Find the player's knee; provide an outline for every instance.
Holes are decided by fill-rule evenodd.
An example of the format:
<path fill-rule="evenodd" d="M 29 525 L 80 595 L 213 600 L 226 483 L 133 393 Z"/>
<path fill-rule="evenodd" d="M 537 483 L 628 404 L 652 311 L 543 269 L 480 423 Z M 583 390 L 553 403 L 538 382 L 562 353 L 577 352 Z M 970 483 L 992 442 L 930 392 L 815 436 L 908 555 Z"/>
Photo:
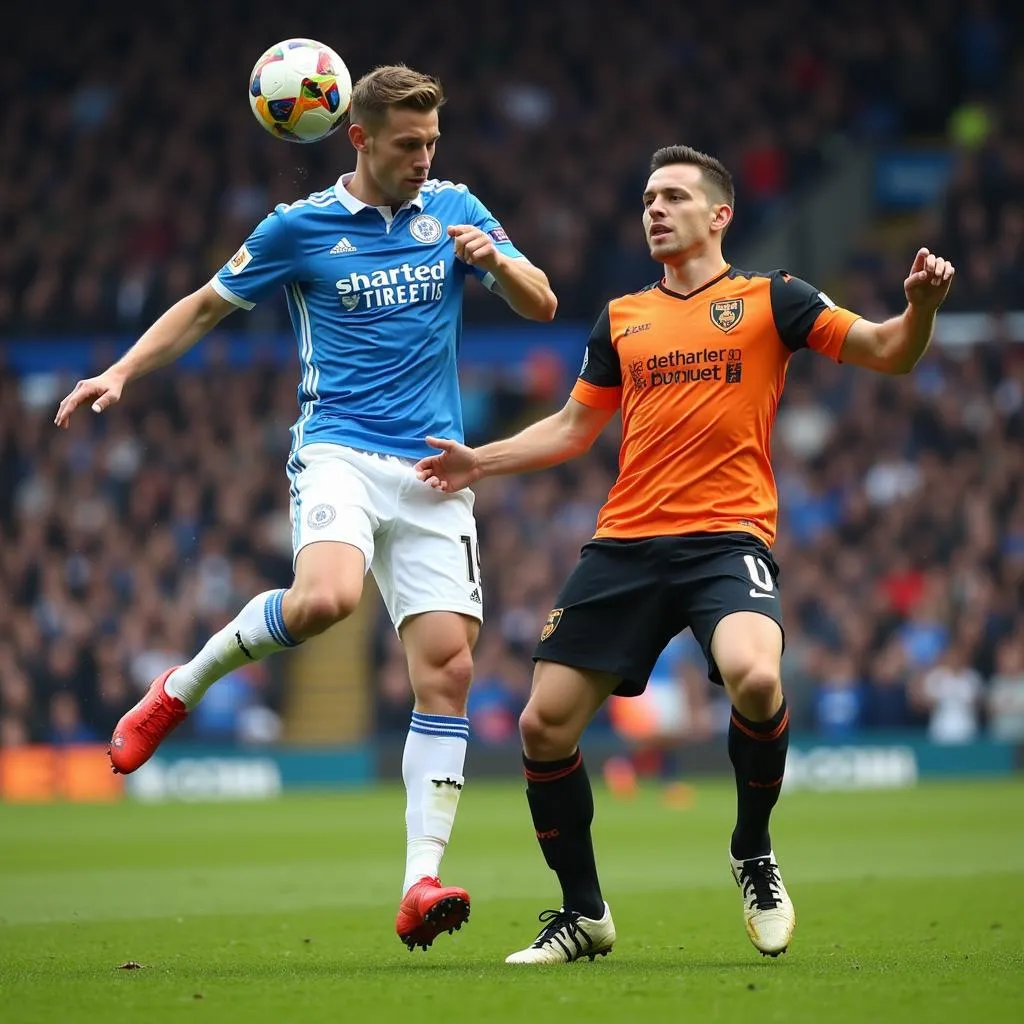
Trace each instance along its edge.
<path fill-rule="evenodd" d="M 724 679 L 732 704 L 746 717 L 756 721 L 770 718 L 776 709 L 781 693 L 781 677 L 779 665 L 769 660 L 752 659 L 735 667 Z"/>
<path fill-rule="evenodd" d="M 343 586 L 319 586 L 300 590 L 293 588 L 285 608 L 286 623 L 292 634 L 303 639 L 322 633 L 331 626 L 352 614 L 359 601 L 361 588 L 347 588 Z"/>
<path fill-rule="evenodd" d="M 529 758 L 536 760 L 556 760 L 570 755 L 577 747 L 579 737 L 574 734 L 572 723 L 558 720 L 544 713 L 543 709 L 529 701 L 519 717 L 520 734 L 524 751 Z"/>
<path fill-rule="evenodd" d="M 413 681 L 417 699 L 422 706 L 436 709 L 435 713 L 463 715 L 473 675 L 473 660 L 468 643 L 455 648 L 436 652 L 417 674 Z"/>

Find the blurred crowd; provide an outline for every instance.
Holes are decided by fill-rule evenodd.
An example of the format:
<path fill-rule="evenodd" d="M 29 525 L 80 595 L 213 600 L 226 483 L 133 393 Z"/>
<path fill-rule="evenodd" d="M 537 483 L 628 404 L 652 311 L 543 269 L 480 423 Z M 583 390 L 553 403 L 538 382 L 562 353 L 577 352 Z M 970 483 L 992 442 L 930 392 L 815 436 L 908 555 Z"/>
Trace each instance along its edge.
<path fill-rule="evenodd" d="M 467 3 L 464 18 L 405 2 L 390 4 L 385 23 L 374 5 L 309 8 L 299 17 L 282 5 L 250 0 L 205 4 L 156 0 L 141 7 L 111 3 L 98 12 L 60 0 L 19 25 L 18 44 L 0 66 L 7 144 L 0 151 L 0 332 L 38 336 L 53 332 L 132 332 L 213 274 L 272 205 L 330 185 L 354 160 L 343 132 L 315 147 L 284 144 L 260 130 L 249 111 L 244 87 L 257 56 L 278 39 L 302 33 L 334 45 L 357 77 L 377 64 L 400 61 L 441 76 L 449 94 L 434 173 L 470 184 L 503 222 L 513 240 L 549 271 L 566 317 L 591 317 L 601 296 L 636 287 L 650 275 L 637 220 L 649 156 L 660 145 L 685 141 L 721 156 L 736 174 L 740 215 L 732 229 L 732 242 L 785 214 L 786 204 L 851 147 L 959 131 L 968 143 L 1010 131 L 1002 115 L 1021 117 L 1021 93 L 1007 94 L 1022 16 L 1011 0 L 874 0 L 824 11 L 811 0 L 737 0 L 733 4 L 548 0 L 519 4 L 512 18 L 502 7 Z M 955 221 L 973 239 L 985 237 L 982 212 L 970 205 Z M 249 318 L 251 327 L 283 325 L 282 304 L 270 303 Z M 469 300 L 476 318 L 506 315 L 476 292 Z M 1004 229 L 1009 247 L 1020 227 Z"/>
<path fill-rule="evenodd" d="M 355 74 L 398 59 L 441 76 L 449 92 L 435 172 L 469 183 L 501 218 L 514 241 L 549 272 L 560 299 L 560 319 L 590 321 L 606 297 L 656 278 L 639 230 L 637 199 L 653 148 L 683 140 L 721 155 L 736 172 L 740 204 L 726 250 L 774 218 L 849 145 L 918 138 L 945 141 L 956 157 L 945 201 L 912 223 L 911 238 L 952 258 L 959 271 L 947 309 L 999 312 L 1019 308 L 1024 288 L 1024 65 L 1012 63 L 1022 16 L 1012 3 L 868 3 L 821 17 L 807 0 L 721 7 L 552 0 L 506 13 L 474 4 L 472 19 L 441 18 L 399 3 L 382 32 L 371 7 L 310 14 L 301 31 L 336 46 Z M 1009 340 L 998 317 L 984 345 L 932 351 L 913 376 L 889 380 L 802 354 L 794 358 L 774 440 L 782 514 L 778 546 L 786 620 L 785 682 L 796 727 L 836 739 L 870 728 L 915 728 L 947 743 L 986 734 L 1024 741 L 1024 347 Z M 228 368 L 213 343 L 201 372 L 169 371 L 132 386 L 121 404 L 100 418 L 80 414 L 66 434 L 52 429 L 53 410 L 69 381 L 46 373 L 22 378 L 0 365 L 0 743 L 100 741 L 158 671 L 187 657 L 255 592 L 289 583 L 291 554 L 283 469 L 295 406 L 295 375 L 256 359 L 248 369 Z M 294 18 L 262 3 L 169 6 L 160 0 L 117 21 L 58 4 L 46 26 L 26 27 L 0 76 L 7 98 L 5 135 L 21 144 L 0 148 L 0 336 L 60 334 L 123 337 L 139 330 L 176 298 L 207 280 L 269 207 L 328 184 L 353 161 L 343 136 L 314 148 L 286 145 L 264 134 L 251 118 L 239 84 L 268 43 L 297 33 Z M 551 472 L 484 482 L 477 491 L 486 609 L 470 711 L 477 741 L 508 741 L 529 688 L 533 642 L 614 478 L 618 441 L 612 428 L 586 457 Z M 280 735 L 286 656 L 239 671 L 213 688 L 182 732 L 211 740 L 266 742 Z M 467 372 L 464 402 L 472 441 L 506 433 L 559 405 L 574 370 L 540 360 L 522 379 Z M 654 715 L 680 739 L 722 732 L 729 712 L 686 634 L 665 653 L 652 684 Z M 910 253 L 868 231 L 832 295 L 846 306 L 877 320 L 899 310 Z M 407 670 L 392 629 L 382 615 L 373 636 L 379 730 L 403 734 L 410 709 Z M 643 731 L 643 713 L 613 704 L 598 726 Z M 469 321 L 509 315 L 477 290 L 467 295 Z M 283 328 L 279 303 L 248 313 L 250 330 Z"/>
<path fill-rule="evenodd" d="M 996 341 L 964 350 L 932 350 L 913 375 L 888 379 L 804 353 L 794 358 L 776 430 L 774 459 L 783 515 L 776 547 L 786 619 L 785 679 L 795 726 L 834 738 L 877 727 L 927 729 L 934 739 L 957 743 L 987 732 L 1024 740 L 1024 346 Z M 104 417 L 78 416 L 67 433 L 52 428 L 53 409 L 66 382 L 56 376 L 0 374 L 0 578 L 5 628 L 0 644 L 0 742 L 101 740 L 158 671 L 187 657 L 253 594 L 290 581 L 290 536 L 283 468 L 294 404 L 293 379 L 272 365 L 230 369 L 218 362 L 215 344 L 202 372 L 166 372 L 136 383 Z M 485 481 L 476 488 L 487 608 L 470 705 L 476 740 L 498 742 L 515 736 L 517 715 L 529 690 L 532 648 L 559 586 L 576 561 L 614 476 L 618 441 L 611 427 L 587 456 L 549 472 Z M 261 742 L 276 738 L 287 659 L 283 656 L 254 665 L 217 684 L 183 728 L 183 734 L 213 740 Z M 699 651 L 684 635 L 659 666 L 655 686 L 681 691 L 670 704 L 681 735 L 706 735 L 726 726 L 722 694 L 705 681 Z M 405 732 L 410 706 L 407 672 L 394 633 L 383 614 L 374 635 L 379 730 Z M 550 409 L 533 394 L 507 389 L 491 396 L 503 414 L 493 429 L 504 433 Z"/>
<path fill-rule="evenodd" d="M 288 582 L 292 566 L 284 468 L 295 383 L 268 366 L 237 374 L 214 361 L 200 374 L 163 374 L 134 384 L 120 404 L 101 418 L 80 413 L 69 432 L 57 432 L 51 421 L 65 380 L 45 374 L 20 379 L 0 368 L 0 590 L 4 627 L 0 642 L 0 745 L 107 741 L 116 722 L 159 672 L 188 658 L 254 594 Z M 266 741 L 278 737 L 283 665 L 279 659 L 248 666 L 221 681 L 183 725 L 180 734 L 210 741 Z"/>

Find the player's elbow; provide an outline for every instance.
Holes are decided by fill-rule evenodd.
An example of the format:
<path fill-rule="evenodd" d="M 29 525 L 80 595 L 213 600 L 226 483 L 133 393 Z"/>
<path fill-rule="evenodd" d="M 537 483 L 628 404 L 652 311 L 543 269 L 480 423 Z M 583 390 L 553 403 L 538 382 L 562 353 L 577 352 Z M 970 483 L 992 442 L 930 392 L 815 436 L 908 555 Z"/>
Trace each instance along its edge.
<path fill-rule="evenodd" d="M 883 348 L 879 353 L 877 359 L 877 367 L 880 372 L 890 376 L 903 376 L 909 374 L 915 367 L 920 359 L 920 355 L 913 356 L 894 348 Z"/>
<path fill-rule="evenodd" d="M 545 285 L 537 294 L 532 297 L 528 308 L 519 311 L 530 320 L 540 322 L 549 322 L 553 320 L 557 311 L 557 298 L 552 290 Z"/>
<path fill-rule="evenodd" d="M 915 368 L 919 362 L 923 353 L 910 356 L 902 354 L 895 354 L 890 356 L 888 360 L 887 373 L 893 376 L 902 376 L 910 374 Z"/>

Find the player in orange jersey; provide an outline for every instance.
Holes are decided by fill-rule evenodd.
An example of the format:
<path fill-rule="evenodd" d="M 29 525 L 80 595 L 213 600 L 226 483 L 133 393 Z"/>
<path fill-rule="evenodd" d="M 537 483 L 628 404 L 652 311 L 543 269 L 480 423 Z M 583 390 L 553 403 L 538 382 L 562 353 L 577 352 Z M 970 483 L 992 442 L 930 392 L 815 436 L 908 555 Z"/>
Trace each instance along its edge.
<path fill-rule="evenodd" d="M 747 933 L 758 951 L 773 956 L 787 950 L 796 920 L 772 847 L 768 825 L 784 776 L 790 721 L 779 675 L 783 637 L 777 566 L 771 553 L 777 522 L 777 494 L 769 458 L 769 440 L 790 357 L 806 347 L 837 361 L 901 375 L 914 368 L 931 341 L 936 311 L 948 293 L 955 269 L 948 261 L 921 248 L 904 283 L 907 308 L 884 323 L 872 323 L 840 308 L 814 287 L 782 271 L 754 273 L 731 267 L 722 256 L 722 239 L 733 217 L 734 191 L 730 174 L 718 160 L 685 146 L 656 151 L 643 198 L 643 223 L 652 257 L 665 268 L 659 283 L 609 302 L 590 335 L 580 375 L 563 410 L 511 437 L 474 450 L 450 440 L 429 439 L 441 451 L 417 464 L 419 478 L 448 493 L 486 476 L 543 469 L 585 452 L 618 409 L 623 417 L 620 469 L 596 528 L 540 633 L 531 697 L 520 718 L 528 799 L 542 853 L 563 887 L 563 906 L 540 916 L 544 926 L 533 945 L 508 957 L 509 963 L 556 963 L 606 953 L 615 941 L 614 925 L 600 889 L 591 840 L 593 797 L 578 743 L 586 725 L 610 694 L 639 694 L 668 640 L 688 626 L 704 650 L 712 680 L 724 686 L 733 706 L 727 746 L 737 782 L 737 820 L 730 844 L 731 869 L 741 892 Z"/>

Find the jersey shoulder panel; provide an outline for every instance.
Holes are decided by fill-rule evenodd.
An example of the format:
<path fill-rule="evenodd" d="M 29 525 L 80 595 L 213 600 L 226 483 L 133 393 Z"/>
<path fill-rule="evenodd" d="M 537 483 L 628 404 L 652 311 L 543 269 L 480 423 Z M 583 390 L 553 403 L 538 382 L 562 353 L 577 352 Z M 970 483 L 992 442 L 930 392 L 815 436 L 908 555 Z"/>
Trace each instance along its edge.
<path fill-rule="evenodd" d="M 650 322 L 653 318 L 655 309 L 660 305 L 661 296 L 657 281 L 636 291 L 622 295 L 609 301 L 605 314 L 609 323 L 611 336 L 613 343 L 617 337 L 623 334 L 631 324 L 635 330 L 643 330 L 650 327 Z"/>
<path fill-rule="evenodd" d="M 469 191 L 468 186 L 462 183 L 458 183 L 445 179 L 428 179 L 421 187 L 420 191 L 424 196 L 441 194 L 452 191 L 464 193 Z"/>
<path fill-rule="evenodd" d="M 463 219 L 467 205 L 473 194 L 465 184 L 444 180 L 431 179 L 424 183 L 420 192 L 424 212 L 434 212 L 441 216 L 453 216 L 457 219 Z"/>
<path fill-rule="evenodd" d="M 289 203 L 278 204 L 274 211 L 292 219 L 317 211 L 331 208 L 340 204 L 340 200 L 333 186 L 327 189 L 312 193 L 308 196 Z"/>

